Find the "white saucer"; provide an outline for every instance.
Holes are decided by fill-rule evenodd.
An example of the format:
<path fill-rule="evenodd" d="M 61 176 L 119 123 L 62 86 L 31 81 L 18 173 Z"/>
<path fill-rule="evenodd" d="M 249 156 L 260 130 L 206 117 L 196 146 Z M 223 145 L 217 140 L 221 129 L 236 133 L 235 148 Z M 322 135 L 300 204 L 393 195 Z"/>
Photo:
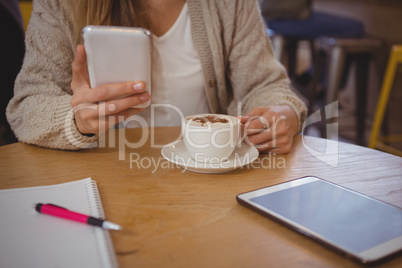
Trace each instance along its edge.
<path fill-rule="evenodd" d="M 162 148 L 161 152 L 164 158 L 173 163 L 187 170 L 195 172 L 204 173 L 221 173 L 228 172 L 241 167 L 249 164 L 253 162 L 257 158 L 259 154 L 258 150 L 254 147 L 247 144 L 248 143 L 243 142 L 240 147 L 237 147 L 228 160 L 220 163 L 206 163 L 194 161 L 190 156 L 187 151 L 184 144 L 183 140 L 179 140 L 166 145 Z"/>

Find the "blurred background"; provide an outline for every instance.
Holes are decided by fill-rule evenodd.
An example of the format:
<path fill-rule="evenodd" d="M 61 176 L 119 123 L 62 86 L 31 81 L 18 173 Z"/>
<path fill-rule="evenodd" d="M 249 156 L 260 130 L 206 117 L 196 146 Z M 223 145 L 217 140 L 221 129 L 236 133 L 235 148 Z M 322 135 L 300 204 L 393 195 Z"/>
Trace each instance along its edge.
<path fill-rule="evenodd" d="M 381 105 L 385 112 L 382 122 L 378 118 L 376 126 L 380 125 L 379 136 L 393 136 L 384 144 L 392 147 L 390 152 L 402 156 L 402 152 L 398 151 L 402 149 L 402 75 L 401 62 L 395 62 L 396 68 L 394 72 L 387 71 L 392 46 L 402 45 L 402 0 L 303 0 L 297 1 L 299 10 L 305 9 L 301 2 L 310 4 L 311 12 L 334 16 L 330 18 L 311 19 L 312 14 L 299 18 L 292 16 L 293 11 L 290 7 L 294 1 L 290 0 L 260 0 L 260 7 L 268 25 L 269 31 L 277 57 L 287 68 L 295 90 L 303 96 L 308 104 L 310 115 L 320 109 L 322 114 L 325 106 L 329 103 L 329 99 L 339 101 L 339 115 L 338 119 L 340 140 L 364 146 L 377 147 L 373 141 L 381 138 L 371 137 L 375 116 L 382 113 L 377 107 L 381 91 L 386 90 L 383 85 L 384 77 L 389 77 L 389 100 Z M 325 134 L 325 123 L 312 125 L 304 132 L 309 135 L 331 137 Z M 282 17 L 276 17 L 270 13 L 264 14 L 264 7 L 289 9 L 288 13 L 282 12 Z M 362 34 L 357 30 L 356 24 L 361 24 Z M 337 91 L 331 99 L 329 91 Z M 341 32 L 342 27 L 347 28 Z"/>
<path fill-rule="evenodd" d="M 379 63 L 383 65 L 378 67 L 373 64 L 370 65 L 368 77 L 368 87 L 367 110 L 365 136 L 365 146 L 368 143 L 379 95 L 390 53 L 391 47 L 396 44 L 402 44 L 402 1 L 398 0 L 316 0 L 314 3 L 314 9 L 321 11 L 340 15 L 358 19 L 364 24 L 365 34 L 379 39 L 384 42 L 384 46 L 379 53 Z M 348 140 L 353 141 L 355 136 L 355 125 L 354 121 L 355 99 L 357 97 L 355 93 L 355 75 L 350 75 L 345 87 L 340 93 L 339 98 L 340 104 L 344 111 L 339 119 L 340 129 L 340 135 Z M 384 123 L 387 125 L 389 134 L 402 134 L 402 71 L 401 64 L 399 64 L 389 100 L 387 118 L 384 118 Z M 307 50 L 301 47 L 299 72 L 303 72 L 303 68 L 309 65 L 309 58 Z M 394 145 L 402 149 L 402 143 L 395 143 Z M 353 66 L 350 72 L 354 72 Z"/>
<path fill-rule="evenodd" d="M 376 145 L 377 136 L 373 135 L 373 125 L 376 114 L 382 114 L 377 108 L 381 92 L 386 90 L 383 84 L 385 76 L 389 78 L 389 98 L 381 106 L 385 113 L 383 117 L 377 115 L 378 136 L 391 135 L 391 142 L 383 143 L 397 150 L 402 150 L 402 142 L 398 141 L 402 130 L 402 72 L 401 65 L 397 60 L 395 72 L 391 73 L 387 70 L 393 45 L 402 45 L 402 0 L 305 0 L 310 9 L 310 13 L 302 14 L 300 18 L 291 18 L 291 13 L 285 8 L 292 8 L 290 3 L 296 1 L 278 0 L 259 0 L 263 15 L 268 24 L 268 33 L 271 38 L 277 58 L 285 65 L 292 80 L 293 87 L 308 104 L 310 114 L 321 110 L 331 101 L 339 100 L 339 117 L 335 119 L 339 126 L 340 140 L 365 146 L 384 148 Z M 16 71 L 21 65 L 23 56 L 21 38 L 26 30 L 32 8 L 32 1 L 0 0 L 0 10 L 2 15 L 1 32 L 14 41 L 3 42 L 2 67 L 2 81 L 15 79 Z M 350 34 L 345 36 L 316 31 L 315 36 L 305 35 L 310 31 L 303 32 L 298 30 L 300 22 L 308 20 L 315 12 L 334 16 L 335 20 L 327 22 L 328 27 L 342 28 L 342 24 L 335 19 L 343 18 L 347 29 L 349 20 L 356 21 L 358 27 Z M 12 94 L 12 85 L 8 84 L 7 88 L 2 89 L 2 99 L 0 130 L 0 145 L 15 142 L 15 138 L 9 128 L 4 116 L 5 106 Z M 304 134 L 326 137 L 325 122 L 313 124 L 306 130 Z M 268 6 L 269 11 L 279 3 L 279 8 L 284 8 L 284 12 L 264 13 L 264 5 Z M 16 66 L 11 72 L 9 65 Z M 391 153 L 402 155 L 396 150 Z M 13 21 L 12 25 L 5 21 Z M 290 29 L 290 34 L 285 28 Z"/>

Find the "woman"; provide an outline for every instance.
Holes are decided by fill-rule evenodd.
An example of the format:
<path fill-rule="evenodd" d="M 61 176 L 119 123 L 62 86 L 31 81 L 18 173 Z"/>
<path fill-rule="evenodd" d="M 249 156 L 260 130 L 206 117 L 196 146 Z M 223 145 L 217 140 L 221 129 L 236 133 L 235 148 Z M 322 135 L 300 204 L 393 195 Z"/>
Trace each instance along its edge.
<path fill-rule="evenodd" d="M 26 37 L 27 51 L 22 70 L 16 81 L 15 96 L 8 106 L 8 119 L 20 141 L 46 147 L 72 150 L 81 148 L 76 144 L 95 142 L 99 133 L 111 126 L 111 115 L 120 121 L 138 113 L 148 119 L 147 110 L 133 109 L 129 107 L 148 101 L 151 96 L 146 92 L 146 85 L 140 81 L 135 81 L 103 86 L 91 89 L 89 85 L 85 52 L 80 35 L 82 29 L 86 24 L 105 25 L 134 26 L 148 28 L 154 35 L 154 50 L 158 57 L 154 57 L 153 70 L 152 102 L 168 104 L 172 101 L 185 115 L 199 113 L 226 113 L 236 115 L 242 111 L 241 121 L 248 124 L 248 140 L 262 152 L 286 153 L 290 151 L 293 137 L 300 129 L 306 114 L 305 106 L 289 89 L 289 81 L 282 66 L 275 60 L 256 1 L 242 0 L 130 0 L 79 0 L 36 0 Z M 186 45 L 174 50 L 165 48 L 178 45 L 177 38 L 186 41 Z M 187 97 L 177 98 L 177 91 L 186 92 L 190 90 Z M 179 66 L 186 66 L 181 72 L 175 69 Z M 191 67 L 191 74 L 186 73 L 187 67 Z M 189 88 L 189 75 L 193 78 Z M 86 105 L 90 105 L 89 109 L 81 109 Z M 66 131 L 66 125 L 73 126 Z M 76 140 L 75 146 L 69 141 Z M 104 109 L 106 114 L 99 113 Z"/>

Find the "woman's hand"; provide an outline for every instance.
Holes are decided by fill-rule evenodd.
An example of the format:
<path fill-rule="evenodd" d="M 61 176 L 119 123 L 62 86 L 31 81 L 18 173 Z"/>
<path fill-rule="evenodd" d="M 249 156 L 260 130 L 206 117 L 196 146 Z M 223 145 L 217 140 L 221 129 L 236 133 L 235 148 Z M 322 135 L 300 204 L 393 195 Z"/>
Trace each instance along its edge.
<path fill-rule="evenodd" d="M 78 45 L 76 51 L 75 58 L 72 64 L 72 79 L 71 86 L 73 93 L 71 102 L 75 115 L 75 120 L 78 130 L 84 134 L 99 134 L 106 131 L 112 126 L 143 110 L 130 107 L 147 102 L 150 98 L 149 92 L 145 92 L 145 85 L 142 81 L 136 82 L 129 82 L 103 85 L 95 88 L 90 88 L 89 77 L 87 68 L 86 53 L 83 45 Z"/>
<path fill-rule="evenodd" d="M 240 117 L 241 122 L 245 125 L 245 130 L 247 135 L 245 139 L 249 144 L 253 145 L 261 152 L 268 152 L 280 154 L 285 154 L 290 152 L 292 146 L 293 138 L 298 133 L 298 121 L 295 113 L 288 105 L 284 105 L 280 106 L 258 107 L 254 109 L 247 115 Z"/>

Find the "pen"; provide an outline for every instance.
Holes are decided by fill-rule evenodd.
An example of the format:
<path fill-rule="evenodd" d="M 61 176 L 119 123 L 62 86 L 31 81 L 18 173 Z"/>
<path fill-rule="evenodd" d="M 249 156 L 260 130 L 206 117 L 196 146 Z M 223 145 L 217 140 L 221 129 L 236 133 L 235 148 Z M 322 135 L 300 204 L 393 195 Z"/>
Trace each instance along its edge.
<path fill-rule="evenodd" d="M 114 223 L 107 221 L 103 219 L 97 218 L 90 216 L 71 211 L 65 208 L 52 204 L 45 204 L 39 203 L 35 205 L 35 210 L 41 213 L 50 215 L 67 219 L 84 223 L 95 226 L 101 227 L 105 229 L 116 230 L 122 230 L 122 227 Z"/>

